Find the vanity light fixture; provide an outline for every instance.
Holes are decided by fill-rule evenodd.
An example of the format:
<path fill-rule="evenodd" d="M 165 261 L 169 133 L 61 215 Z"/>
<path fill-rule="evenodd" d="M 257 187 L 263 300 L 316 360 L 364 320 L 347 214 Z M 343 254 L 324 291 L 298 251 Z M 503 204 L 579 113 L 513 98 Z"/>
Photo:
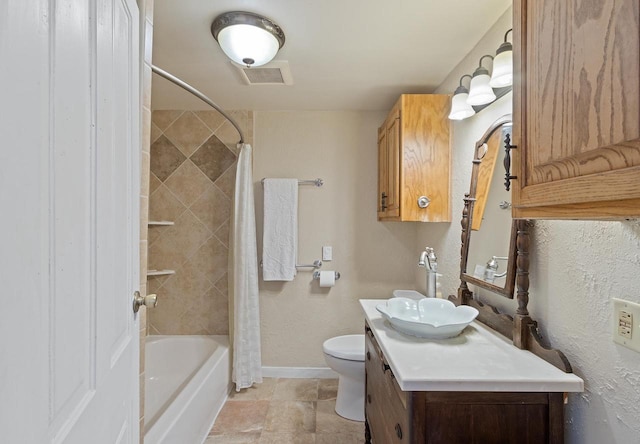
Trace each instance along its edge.
<path fill-rule="evenodd" d="M 455 91 L 452 100 L 451 111 L 448 117 L 451 120 L 463 120 L 475 114 L 475 111 L 468 102 L 469 91 L 462 83 L 463 79 L 467 77 L 471 78 L 471 75 L 465 74 L 460 78 L 459 86 Z"/>
<path fill-rule="evenodd" d="M 493 60 L 493 56 L 489 55 L 483 55 L 480 59 L 478 68 L 474 71 L 469 90 L 469 95 L 467 101 L 468 105 L 477 106 L 490 103 L 496 99 L 496 96 L 489 84 L 490 78 L 488 69 L 484 68 L 482 64 L 483 59 L 490 58 Z"/>
<path fill-rule="evenodd" d="M 489 85 L 493 88 L 499 88 L 511 86 L 513 82 L 513 54 L 512 43 L 507 40 L 507 36 L 513 29 L 509 29 L 505 34 L 504 41 L 496 51 L 496 55 L 493 60 L 493 68 L 491 78 Z"/>
<path fill-rule="evenodd" d="M 238 64 L 253 67 L 261 66 L 271 61 L 285 42 L 285 35 L 281 28 L 271 20 L 254 13 L 239 11 L 233 11 L 224 13 L 216 17 L 211 26 L 211 31 L 214 38 L 218 43 L 223 51 L 230 59 Z"/>

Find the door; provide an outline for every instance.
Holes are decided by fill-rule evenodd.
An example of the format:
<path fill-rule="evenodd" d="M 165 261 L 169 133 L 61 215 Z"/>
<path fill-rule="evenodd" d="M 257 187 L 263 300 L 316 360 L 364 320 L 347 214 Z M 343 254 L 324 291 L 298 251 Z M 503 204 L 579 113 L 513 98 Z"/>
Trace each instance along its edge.
<path fill-rule="evenodd" d="M 388 181 L 387 216 L 392 217 L 400 217 L 400 176 L 402 173 L 400 163 L 401 142 L 400 123 L 400 113 L 399 109 L 395 109 L 390 116 L 390 119 L 387 124 L 388 166 Z"/>
<path fill-rule="evenodd" d="M 517 218 L 586 219 L 610 219 L 640 216 L 640 57 L 640 8 L 638 0 L 603 0 L 596 2 L 569 2 L 562 0 L 519 0 L 514 3 L 514 126 L 513 144 L 517 146 L 513 153 L 514 164 L 513 213 Z"/>
<path fill-rule="evenodd" d="M 0 20 L 0 87 L 1 91 L 0 204 L 1 212 L 0 287 L 0 442 L 27 444 L 60 443 L 135 443 L 139 437 L 138 328 L 131 306 L 133 292 L 139 287 L 139 189 L 140 177 L 138 11 L 134 0 L 4 0 Z"/>
<path fill-rule="evenodd" d="M 382 218 L 386 216 L 387 206 L 387 201 L 389 192 L 388 183 L 388 173 L 389 169 L 388 162 L 388 150 L 386 124 L 386 121 L 378 131 L 378 219 Z"/>

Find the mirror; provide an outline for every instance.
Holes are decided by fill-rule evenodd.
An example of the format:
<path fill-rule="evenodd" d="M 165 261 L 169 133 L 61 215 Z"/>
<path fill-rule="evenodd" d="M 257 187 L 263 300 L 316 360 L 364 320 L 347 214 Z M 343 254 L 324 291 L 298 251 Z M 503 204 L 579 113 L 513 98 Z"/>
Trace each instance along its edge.
<path fill-rule="evenodd" d="M 504 182 L 505 178 L 503 163 L 505 152 L 505 137 L 511 134 L 512 122 L 511 115 L 505 115 L 494 122 L 475 145 L 470 189 L 467 199 L 469 204 L 464 206 L 469 215 L 464 227 L 465 217 L 463 215 L 463 228 L 470 228 L 463 231 L 463 247 L 461 265 L 461 280 L 513 299 L 516 270 L 516 231 L 511 215 L 511 192 L 506 190 Z"/>

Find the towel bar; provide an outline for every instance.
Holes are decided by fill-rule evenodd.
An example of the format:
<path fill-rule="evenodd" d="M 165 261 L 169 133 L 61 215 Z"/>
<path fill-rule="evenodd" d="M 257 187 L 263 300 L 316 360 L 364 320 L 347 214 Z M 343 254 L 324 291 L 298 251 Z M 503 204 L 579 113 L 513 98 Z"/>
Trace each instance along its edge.
<path fill-rule="evenodd" d="M 317 187 L 322 187 L 324 182 L 323 183 L 323 179 L 319 178 L 315 179 L 309 180 L 298 179 L 298 185 L 310 185 L 308 184 L 314 185 Z M 263 178 L 262 180 L 261 178 L 261 183 L 264 185 L 265 178 Z"/>
<path fill-rule="evenodd" d="M 322 261 L 320 260 L 316 260 L 312 263 L 314 264 L 296 264 L 296 268 L 320 268 L 322 265 Z"/>
<path fill-rule="evenodd" d="M 312 264 L 296 264 L 295 267 L 298 268 L 319 268 L 323 265 L 321 260 L 317 260 Z M 263 260 L 259 260 L 259 267 L 262 268 L 263 266 Z"/>

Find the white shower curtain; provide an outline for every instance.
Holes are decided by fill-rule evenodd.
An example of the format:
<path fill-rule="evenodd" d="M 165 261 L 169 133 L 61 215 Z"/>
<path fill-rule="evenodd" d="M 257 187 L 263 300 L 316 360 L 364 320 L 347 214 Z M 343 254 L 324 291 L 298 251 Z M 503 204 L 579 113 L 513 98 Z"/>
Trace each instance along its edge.
<path fill-rule="evenodd" d="M 233 361 L 232 380 L 236 385 L 236 390 L 249 387 L 254 383 L 262 383 L 260 336 L 260 324 L 258 292 L 258 273 L 255 216 L 252 174 L 252 147 L 248 144 L 239 144 L 240 151 L 236 176 L 233 218 L 231 222 L 231 234 L 229 292 L 230 304 L 233 315 L 232 333 L 233 347 Z"/>

